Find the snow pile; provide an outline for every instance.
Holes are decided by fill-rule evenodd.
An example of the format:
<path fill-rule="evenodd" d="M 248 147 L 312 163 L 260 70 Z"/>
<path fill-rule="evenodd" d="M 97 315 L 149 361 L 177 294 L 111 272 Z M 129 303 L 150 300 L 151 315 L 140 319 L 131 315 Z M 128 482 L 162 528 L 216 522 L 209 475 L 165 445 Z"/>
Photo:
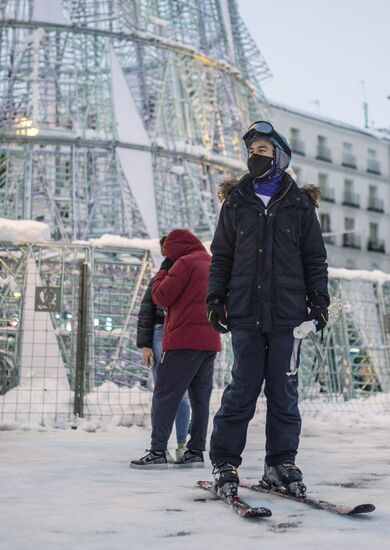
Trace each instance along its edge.
<path fill-rule="evenodd" d="M 21 429 L 26 429 L 26 425 L 31 429 L 39 429 L 43 426 L 60 427 L 68 424 L 73 417 L 73 413 L 74 393 L 69 390 L 57 388 L 54 383 L 50 383 L 50 379 L 45 381 L 43 378 L 31 378 L 29 382 L 16 387 L 9 391 L 4 395 L 0 397 L 0 430 Z"/>
<path fill-rule="evenodd" d="M 94 388 L 86 397 L 84 412 L 85 418 L 99 418 L 115 425 L 127 426 L 136 425 L 143 426 L 148 425 L 150 417 L 151 397 L 151 392 L 143 389 L 136 385 L 130 388 L 123 386 L 119 386 L 111 381 L 107 381 L 103 384 Z"/>
<path fill-rule="evenodd" d="M 0 241 L 5 242 L 10 242 L 18 244 L 44 242 L 50 241 L 50 229 L 47 224 L 40 222 L 28 220 L 11 220 L 3 218 L 0 218 Z"/>
<path fill-rule="evenodd" d="M 328 270 L 329 276 L 332 278 L 337 278 L 349 280 L 357 280 L 367 282 L 371 282 L 376 283 L 383 284 L 390 281 L 390 274 L 383 272 L 379 270 L 354 270 L 343 268 L 335 268 L 329 267 Z"/>

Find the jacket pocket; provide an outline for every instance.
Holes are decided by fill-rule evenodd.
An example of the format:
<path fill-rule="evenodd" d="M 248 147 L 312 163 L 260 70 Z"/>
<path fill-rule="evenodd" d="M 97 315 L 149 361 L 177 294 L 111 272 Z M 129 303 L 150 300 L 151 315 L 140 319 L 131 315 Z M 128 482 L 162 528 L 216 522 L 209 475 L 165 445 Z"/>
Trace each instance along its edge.
<path fill-rule="evenodd" d="M 229 292 L 227 300 L 227 314 L 228 318 L 244 318 L 249 316 L 251 311 L 252 280 L 252 277 L 241 276 L 231 280 L 229 284 Z"/>
<path fill-rule="evenodd" d="M 276 280 L 275 294 L 276 312 L 278 317 L 289 319 L 301 318 L 307 315 L 306 296 L 306 290 L 303 281 L 298 280 L 294 281 L 287 277 L 277 277 Z"/>

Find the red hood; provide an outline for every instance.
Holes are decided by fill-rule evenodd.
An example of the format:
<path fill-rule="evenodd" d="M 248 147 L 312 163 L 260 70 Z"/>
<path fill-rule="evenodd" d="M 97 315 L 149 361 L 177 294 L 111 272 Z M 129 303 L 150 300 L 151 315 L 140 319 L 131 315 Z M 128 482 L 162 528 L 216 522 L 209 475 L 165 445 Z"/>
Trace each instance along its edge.
<path fill-rule="evenodd" d="M 195 251 L 202 251 L 207 252 L 199 239 L 188 230 L 184 229 L 175 229 L 168 234 L 163 246 L 163 254 L 173 261 L 177 260 L 180 257 Z"/>

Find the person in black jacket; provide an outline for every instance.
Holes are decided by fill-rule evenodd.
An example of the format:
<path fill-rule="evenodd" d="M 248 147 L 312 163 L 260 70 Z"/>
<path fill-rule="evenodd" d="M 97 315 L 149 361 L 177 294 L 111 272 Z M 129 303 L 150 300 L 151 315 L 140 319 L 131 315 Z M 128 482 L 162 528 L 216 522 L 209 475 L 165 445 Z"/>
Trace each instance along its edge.
<path fill-rule="evenodd" d="M 164 320 L 165 316 L 164 309 L 153 302 L 152 297 L 152 291 L 153 277 L 149 283 L 142 300 L 138 316 L 137 331 L 137 347 L 142 349 L 142 357 L 144 365 L 152 368 L 153 381 L 156 382 L 157 372 L 162 352 L 162 341 Z M 176 460 L 180 460 L 184 454 L 186 441 L 189 428 L 191 409 L 187 391 L 180 402 L 175 419 L 177 445 L 176 454 Z M 160 238 L 161 254 L 163 254 L 162 249 L 166 236 Z M 152 407 L 151 416 L 152 425 L 154 421 L 153 409 Z"/>
<path fill-rule="evenodd" d="M 263 483 L 266 487 L 282 487 L 296 494 L 305 492 L 301 471 L 295 464 L 301 426 L 301 419 L 298 407 L 298 381 L 295 367 L 299 366 L 299 347 L 293 336 L 293 329 L 304 321 L 314 320 L 317 330 L 323 329 L 327 322 L 327 307 L 329 303 L 326 252 L 320 227 L 315 211 L 320 193 L 316 185 L 300 189 L 286 171 L 291 158 L 291 150 L 286 140 L 268 122 L 260 121 L 251 125 L 243 138 L 248 151 L 248 173 L 239 182 L 231 181 L 221 185 L 219 196 L 224 199 L 216 231 L 211 246 L 212 255 L 207 296 L 209 321 L 217 331 L 223 333 L 231 329 L 234 360 L 231 383 L 225 389 L 220 408 L 215 417 L 210 447 L 210 453 L 216 485 L 221 493 L 236 494 L 239 481 L 237 468 L 241 463 L 241 455 L 245 446 L 248 424 L 254 415 L 259 394 L 264 380 L 267 403 L 266 432 L 266 450 Z"/>

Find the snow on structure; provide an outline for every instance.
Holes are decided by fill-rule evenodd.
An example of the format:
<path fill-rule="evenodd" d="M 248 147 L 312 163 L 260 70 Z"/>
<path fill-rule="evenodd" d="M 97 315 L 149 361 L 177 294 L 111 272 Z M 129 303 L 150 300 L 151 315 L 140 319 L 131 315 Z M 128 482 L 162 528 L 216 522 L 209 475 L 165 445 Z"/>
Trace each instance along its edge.
<path fill-rule="evenodd" d="M 40 222 L 28 220 L 13 220 L 0 218 L 0 241 L 20 244 L 21 243 L 29 243 L 46 242 L 50 241 L 50 228 L 47 224 Z"/>

